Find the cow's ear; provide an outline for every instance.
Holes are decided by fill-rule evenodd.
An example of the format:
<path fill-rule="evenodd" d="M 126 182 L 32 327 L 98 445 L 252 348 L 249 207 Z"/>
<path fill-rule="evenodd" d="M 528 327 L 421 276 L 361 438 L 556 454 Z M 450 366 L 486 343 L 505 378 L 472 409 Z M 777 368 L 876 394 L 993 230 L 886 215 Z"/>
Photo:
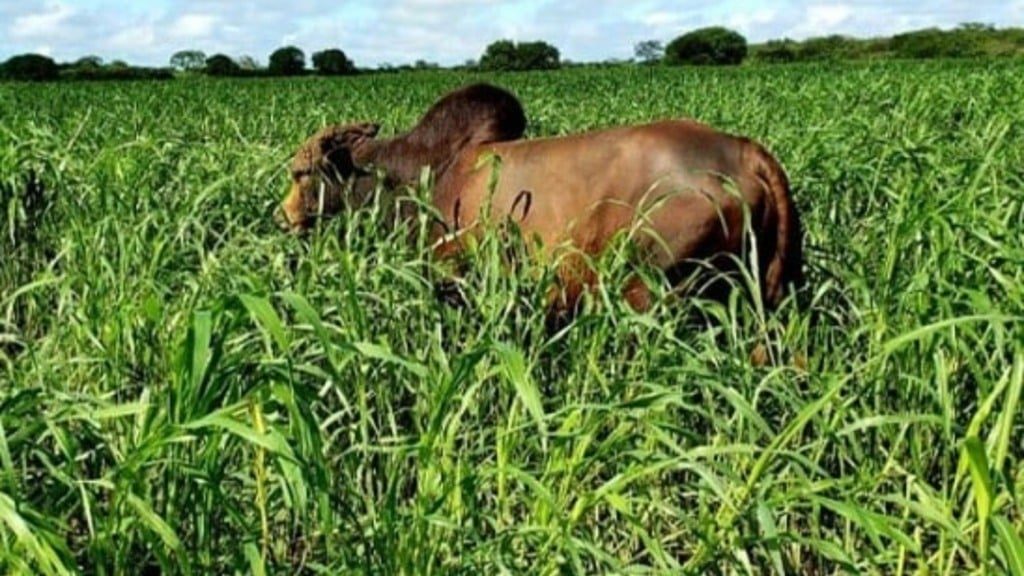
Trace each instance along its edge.
<path fill-rule="evenodd" d="M 343 147 L 352 149 L 375 137 L 380 128 L 379 124 L 373 123 L 360 123 L 356 124 L 335 126 L 325 130 L 321 142 L 321 149 L 324 154 L 328 153 L 336 148 Z"/>
<path fill-rule="evenodd" d="M 333 179 L 340 181 L 346 179 L 352 175 L 355 170 L 355 165 L 351 150 L 346 146 L 336 146 L 324 155 L 324 162 L 321 168 L 328 175 Z"/>
<path fill-rule="evenodd" d="M 318 144 L 322 155 L 328 155 L 336 149 L 345 145 L 345 137 L 348 127 L 339 125 L 329 127 L 323 130 L 320 135 Z"/>
<path fill-rule="evenodd" d="M 368 122 L 354 125 L 347 128 L 345 135 L 346 144 L 352 147 L 359 145 L 369 139 L 376 137 L 380 129 L 380 124 Z"/>
<path fill-rule="evenodd" d="M 366 123 L 362 125 L 365 136 L 369 138 L 374 138 L 379 132 L 381 126 L 377 123 Z"/>
<path fill-rule="evenodd" d="M 320 134 L 317 144 L 319 148 L 321 160 L 316 167 L 319 172 L 336 179 L 345 179 L 353 172 L 354 166 L 350 149 L 351 145 L 348 141 L 348 134 L 351 130 L 351 126 L 335 125 L 324 129 Z"/>

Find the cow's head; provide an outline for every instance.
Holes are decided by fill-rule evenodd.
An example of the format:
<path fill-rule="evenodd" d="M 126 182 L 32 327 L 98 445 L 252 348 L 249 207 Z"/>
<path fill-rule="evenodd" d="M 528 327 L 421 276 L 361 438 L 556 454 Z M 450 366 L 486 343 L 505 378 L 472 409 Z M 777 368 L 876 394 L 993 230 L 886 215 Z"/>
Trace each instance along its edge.
<path fill-rule="evenodd" d="M 306 141 L 295 154 L 291 164 L 291 190 L 274 216 L 281 227 L 293 231 L 301 231 L 313 225 L 317 219 L 338 213 L 345 205 L 347 188 L 352 184 L 353 176 L 364 174 L 354 162 L 353 153 L 357 148 L 376 136 L 380 126 L 372 123 L 328 126 Z"/>

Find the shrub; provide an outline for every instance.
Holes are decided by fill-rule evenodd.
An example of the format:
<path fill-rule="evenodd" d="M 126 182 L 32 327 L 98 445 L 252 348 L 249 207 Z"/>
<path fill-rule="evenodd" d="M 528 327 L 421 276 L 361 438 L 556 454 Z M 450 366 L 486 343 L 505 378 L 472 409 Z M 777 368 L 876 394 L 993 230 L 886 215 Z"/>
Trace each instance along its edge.
<path fill-rule="evenodd" d="M 217 54 L 207 59 L 205 63 L 205 73 L 211 76 L 237 76 L 241 71 L 240 66 L 231 58 L 223 54 Z"/>
<path fill-rule="evenodd" d="M 45 81 L 57 79 L 59 75 L 59 68 L 55 61 L 47 56 L 36 54 L 23 54 L 8 59 L 0 68 L 0 77 L 16 80 L 37 81 Z"/>
<path fill-rule="evenodd" d="M 479 65 L 481 69 L 497 71 L 515 71 L 556 69 L 560 67 L 560 54 L 557 48 L 552 45 L 542 41 L 516 43 L 509 40 L 499 40 L 488 46 L 481 58 Z"/>
<path fill-rule="evenodd" d="M 270 55 L 268 70 L 270 75 L 288 76 L 301 75 L 305 70 L 306 65 L 304 53 L 298 48 L 293 46 L 281 47 Z"/>
<path fill-rule="evenodd" d="M 746 58 L 748 48 L 746 39 L 737 32 L 721 27 L 710 27 L 693 31 L 676 38 L 665 48 L 665 62 L 672 65 L 738 65 Z"/>
<path fill-rule="evenodd" d="M 334 48 L 314 53 L 312 57 L 313 66 L 320 75 L 341 75 L 352 74 L 356 72 L 355 65 L 342 50 Z"/>

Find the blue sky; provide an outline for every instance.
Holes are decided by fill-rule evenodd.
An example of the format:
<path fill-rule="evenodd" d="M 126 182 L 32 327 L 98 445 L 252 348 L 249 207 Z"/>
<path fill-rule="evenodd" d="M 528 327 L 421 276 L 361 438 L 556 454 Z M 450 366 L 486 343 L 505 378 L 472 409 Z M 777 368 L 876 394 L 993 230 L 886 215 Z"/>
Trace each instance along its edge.
<path fill-rule="evenodd" d="M 309 53 L 328 47 L 340 47 L 360 65 L 397 64 L 423 59 L 449 65 L 478 57 L 488 43 L 496 39 L 545 40 L 559 47 L 564 58 L 583 61 L 631 57 L 634 43 L 647 39 L 668 40 L 692 28 L 720 23 L 738 30 L 753 42 L 782 37 L 802 38 L 833 33 L 871 36 L 930 26 L 948 27 L 970 20 L 1005 26 L 1024 26 L 1024 0 L 868 0 L 864 1 L 790 0 L 759 2 L 748 0 L 317 0 L 140 0 L 132 2 L 105 0 L 0 0 L 0 60 L 20 52 L 43 52 L 63 61 L 89 54 L 141 64 L 164 65 L 174 51 L 192 47 L 210 54 L 249 55 L 263 63 L 274 48 L 293 43 Z"/>

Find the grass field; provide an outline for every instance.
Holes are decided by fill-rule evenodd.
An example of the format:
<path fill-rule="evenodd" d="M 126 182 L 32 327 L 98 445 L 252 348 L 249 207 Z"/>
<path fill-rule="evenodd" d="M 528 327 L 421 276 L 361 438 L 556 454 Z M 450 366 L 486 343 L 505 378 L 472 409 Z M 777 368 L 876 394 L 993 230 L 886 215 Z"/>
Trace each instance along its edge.
<path fill-rule="evenodd" d="M 397 573 L 996 574 L 1024 575 L 1024 242 L 1024 68 L 1019 63 L 943 63 L 691 70 L 625 68 L 484 77 L 516 91 L 527 109 L 532 137 L 668 117 L 692 117 L 762 141 L 778 156 L 790 175 L 806 228 L 808 289 L 772 316 L 738 296 L 727 304 L 665 300 L 649 315 L 635 315 L 611 289 L 563 332 L 550 337 L 543 327 L 543 270 L 502 271 L 496 238 L 480 246 L 468 283 L 471 310 L 460 312 L 436 302 L 424 253 L 372 209 L 332 222 L 305 239 L 280 234 L 269 215 L 288 187 L 285 163 L 303 138 L 327 122 L 377 120 L 387 133 L 408 128 L 438 95 L 476 77 L 447 72 L 358 78 L 0 86 L 0 574 L 186 574 Z M 760 344 L 770 352 L 767 366 L 752 366 L 749 353 Z"/>

